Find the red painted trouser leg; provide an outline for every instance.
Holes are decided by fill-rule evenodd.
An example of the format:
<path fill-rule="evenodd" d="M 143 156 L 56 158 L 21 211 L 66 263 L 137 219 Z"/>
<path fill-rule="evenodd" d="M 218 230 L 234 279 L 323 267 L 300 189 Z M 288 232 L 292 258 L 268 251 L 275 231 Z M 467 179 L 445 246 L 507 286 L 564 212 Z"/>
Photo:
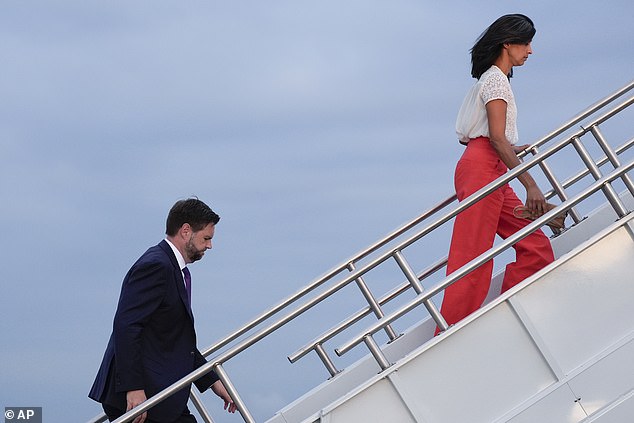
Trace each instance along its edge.
<path fill-rule="evenodd" d="M 515 206 L 522 204 L 508 183 L 459 214 L 455 219 L 447 267 L 448 275 L 492 247 L 496 234 L 506 238 L 529 224 L 527 220 L 514 217 L 513 210 Z M 461 201 L 503 174 L 508 170 L 486 138 L 478 138 L 470 141 L 456 168 L 455 177 L 455 186 L 458 199 Z M 493 268 L 492 259 L 450 286 L 445 291 L 441 311 L 448 324 L 453 324 L 480 308 L 488 292 Z M 507 265 L 503 281 L 502 292 L 506 291 L 553 261 L 554 257 L 549 239 L 539 230 L 515 244 L 516 261 Z"/>

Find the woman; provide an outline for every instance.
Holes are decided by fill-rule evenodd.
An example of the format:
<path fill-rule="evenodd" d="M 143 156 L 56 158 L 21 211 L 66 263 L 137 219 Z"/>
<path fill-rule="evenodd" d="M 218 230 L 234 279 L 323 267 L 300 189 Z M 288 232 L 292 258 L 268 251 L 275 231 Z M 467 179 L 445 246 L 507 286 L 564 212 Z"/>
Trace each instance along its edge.
<path fill-rule="evenodd" d="M 456 129 L 460 142 L 466 145 L 466 149 L 457 165 L 454 179 L 457 197 L 461 201 L 520 163 L 516 154 L 528 146 L 516 146 L 518 139 L 516 122 L 517 110 L 510 82 L 514 66 L 522 66 L 532 52 L 531 43 L 536 30 L 529 17 L 519 14 L 501 16 L 482 34 L 471 50 L 472 62 L 472 76 L 478 80 L 465 97 L 457 118 Z M 513 209 L 523 204 L 510 186 L 506 184 L 458 215 L 455 219 L 447 267 L 448 275 L 492 247 L 496 233 L 503 238 L 507 238 L 531 222 L 514 216 Z M 488 294 L 493 265 L 492 259 L 446 289 L 441 311 L 448 324 L 454 324 L 480 307 Z M 553 261 L 554 257 L 549 240 L 539 229 L 515 245 L 516 261 L 506 266 L 501 292 L 506 291 Z M 545 213 L 546 202 L 542 193 L 529 173 L 525 172 L 517 177 L 526 190 L 526 207 L 534 217 Z"/>

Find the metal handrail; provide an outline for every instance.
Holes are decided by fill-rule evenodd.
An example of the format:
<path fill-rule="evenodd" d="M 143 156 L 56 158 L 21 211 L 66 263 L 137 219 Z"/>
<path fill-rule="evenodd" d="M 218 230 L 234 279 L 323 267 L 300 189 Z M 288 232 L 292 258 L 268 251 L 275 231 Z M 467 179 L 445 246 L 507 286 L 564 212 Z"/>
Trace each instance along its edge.
<path fill-rule="evenodd" d="M 589 107 L 585 110 L 581 112 L 559 128 L 535 142 L 531 147 L 540 147 L 547 142 L 568 130 L 607 105 L 625 94 L 634 88 L 634 80 L 620 89 Z M 602 121 L 613 115 L 623 109 L 619 109 L 617 112 L 613 113 Z"/>
<path fill-rule="evenodd" d="M 541 162 L 567 145 L 577 142 L 582 135 L 595 131 L 598 124 L 634 103 L 634 97 L 628 100 L 568 138 L 561 141 L 545 152 L 537 154 L 531 162 L 537 162 L 530 166 L 524 163 L 465 199 L 448 217 L 454 217 L 459 212 L 468 207 L 512 179 L 518 174 Z M 440 289 L 433 289 L 423 294 L 420 301 L 416 302 L 416 305 L 429 300 L 435 295 L 480 265 L 486 262 L 507 249 L 532 232 L 525 229 L 508 238 L 500 246 L 490 250 L 454 272 L 439 284 Z M 342 355 L 355 345 L 365 340 L 369 341 L 367 337 L 375 332 L 367 331 L 335 350 L 338 355 Z M 564 209 L 560 206 L 537 221 L 543 221 L 542 225 L 551 218 L 575 205 L 587 196 L 577 201 L 566 201 L 561 204 L 572 204 Z M 629 191 L 634 195 L 634 189 L 625 172 L 615 172 L 611 175 L 617 174 L 623 178 Z M 396 319 L 385 316 L 370 327 L 377 325 L 383 327 L 379 322 L 391 323 Z M 624 211 L 622 206 L 618 208 L 613 204 L 615 211 L 620 214 Z M 368 345 L 371 351 L 376 354 L 376 345 Z M 610 196 L 606 194 L 611 204 L 615 201 L 614 195 Z M 403 316 L 398 311 L 389 316 Z M 385 362 L 384 358 L 377 358 L 378 363 Z M 537 228 L 537 226 L 533 223 L 526 228 Z M 623 151 L 628 148 L 629 142 L 620 150 Z M 410 245 L 406 243 L 399 249 L 401 250 Z M 448 215 L 438 220 L 443 223 Z M 605 187 L 601 185 L 592 192 Z M 436 321 L 442 327 L 443 321 Z M 412 309 L 406 307 L 405 313 Z M 586 173 L 593 173 L 591 168 Z M 436 224 L 431 224 L 434 229 Z M 487 259 L 479 259 L 483 257 Z"/>
<path fill-rule="evenodd" d="M 331 328 L 309 342 L 292 354 L 288 356 L 288 360 L 293 363 L 306 355 L 318 346 L 331 339 L 363 318 L 371 313 L 370 306 L 366 307 L 354 313 L 339 324 Z M 398 297 L 401 294 L 409 290 L 412 285 L 408 282 L 404 282 L 379 299 L 379 304 L 383 305 Z M 428 276 L 436 272 L 445 266 L 447 261 L 446 257 L 437 261 L 419 274 L 417 277 L 420 282 Z"/>
<path fill-rule="evenodd" d="M 408 231 L 413 227 L 453 202 L 456 198 L 455 195 L 439 203 L 416 218 L 390 233 L 379 241 L 364 249 L 355 255 L 350 259 L 340 264 L 332 269 L 292 295 L 281 301 L 276 305 L 261 314 L 229 335 L 213 344 L 201 351 L 201 354 L 206 357 L 210 355 L 239 338 L 269 318 L 298 300 L 321 286 L 342 272 L 347 271 L 350 263 L 355 263 L 365 258 L 393 240 L 397 238 Z"/>
<path fill-rule="evenodd" d="M 608 175 L 604 176 L 578 194 L 532 222 L 524 228 L 506 239 L 497 246 L 483 253 L 449 275 L 435 286 L 431 288 L 400 308 L 367 327 L 361 334 L 356 336 L 335 350 L 338 355 L 343 355 L 355 346 L 364 341 L 364 338 L 377 332 L 385 325 L 393 322 L 432 297 L 438 294 L 450 285 L 475 269 L 503 252 L 544 225 L 555 216 L 569 209 L 604 187 L 609 183 L 625 174 L 634 168 L 634 159 L 627 164 L 623 165 Z"/>
<path fill-rule="evenodd" d="M 370 312 L 369 306 L 363 309 L 358 311 L 347 318 L 339 324 L 331 328 L 307 343 L 292 354 L 288 356 L 289 361 L 293 363 L 310 352 L 315 348 L 332 338 L 357 322 L 363 317 L 367 316 Z M 379 302 L 382 305 L 390 301 L 402 293 L 406 292 L 412 286 L 406 283 L 393 292 L 382 298 Z M 590 170 L 586 169 L 573 177 L 565 181 L 562 185 L 566 189 L 584 177 L 590 174 Z M 634 138 L 633 138 L 614 150 L 616 154 L 620 154 L 634 145 Z M 602 166 L 610 160 L 607 156 L 603 156 L 601 159 L 597 160 L 597 166 Z M 555 195 L 554 189 L 544 194 L 547 200 Z M 446 264 L 447 257 L 447 256 L 437 262 L 442 265 Z M 419 280 L 422 280 L 425 276 L 419 275 Z M 435 266 L 431 267 L 438 270 Z"/>
<path fill-rule="evenodd" d="M 128 421 L 212 370 L 216 370 L 229 392 L 246 422 L 254 421 L 222 368 L 222 364 L 229 360 L 330 296 L 385 261 L 393 257 L 393 250 L 379 256 L 363 266 L 350 272 L 347 276 L 319 295 L 240 342 L 218 356 L 208 363 L 173 384 L 134 409 L 120 417 L 116 422 L 121 423 Z M 409 231 L 431 216 L 435 215 L 457 199 L 454 195 L 442 201 L 421 215 L 397 229 L 315 280 L 308 285 L 263 313 L 231 334 L 202 351 L 206 357 L 235 341 L 267 320 L 349 268 L 350 264 L 359 262 Z M 573 118 L 567 123 L 539 140 L 519 156 L 524 156 L 530 152 L 536 152 L 538 147 L 568 130 L 586 118 L 634 88 L 634 80 L 620 90 L 598 102 Z M 449 220 L 476 201 L 464 200 L 450 213 L 445 215 L 416 234 L 399 243 L 399 252 Z M 535 155 L 532 160 L 523 163 L 501 177 L 498 181 L 500 186 L 515 178 L 518 174 L 535 166 L 562 148 L 564 143 L 560 142 L 546 151 Z M 612 111 L 601 117 L 605 120 L 633 102 L 634 98 L 621 105 L 621 109 Z M 433 296 L 428 290 L 425 294 L 419 293 L 416 300 L 422 299 L 416 305 L 423 303 Z M 493 191 L 494 187 L 487 186 L 477 192 L 479 198 Z M 382 317 L 379 321 L 383 322 L 392 315 Z M 530 224 L 537 226 L 541 218 Z M 572 204 L 569 200 L 565 204 Z M 588 131 L 582 127 L 582 131 Z"/>
<path fill-rule="evenodd" d="M 562 185 L 564 188 L 568 188 L 585 177 L 591 174 L 589 169 L 585 169 L 572 177 L 566 180 Z M 616 154 L 620 154 L 624 152 L 633 146 L 634 146 L 634 137 L 619 147 L 615 149 Z M 604 156 L 596 161 L 597 166 L 602 166 L 607 163 L 610 159 L 606 156 Z M 545 198 L 548 199 L 554 196 L 555 192 L 552 190 L 544 193 Z"/>

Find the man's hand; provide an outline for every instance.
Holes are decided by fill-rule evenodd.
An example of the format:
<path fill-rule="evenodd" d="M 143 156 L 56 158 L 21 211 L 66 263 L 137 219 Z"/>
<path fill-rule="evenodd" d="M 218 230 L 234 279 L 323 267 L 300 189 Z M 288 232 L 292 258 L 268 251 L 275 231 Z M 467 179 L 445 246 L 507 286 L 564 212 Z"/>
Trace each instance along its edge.
<path fill-rule="evenodd" d="M 147 400 L 144 390 L 136 390 L 134 391 L 129 391 L 126 393 L 127 407 L 126 412 L 137 406 L 143 402 Z M 136 417 L 133 421 L 133 423 L 144 423 L 147 417 L 147 412 L 146 412 Z"/>
<path fill-rule="evenodd" d="M 224 409 L 231 413 L 235 413 L 237 407 L 228 393 L 221 380 L 217 380 L 211 387 L 212 391 L 224 401 Z"/>

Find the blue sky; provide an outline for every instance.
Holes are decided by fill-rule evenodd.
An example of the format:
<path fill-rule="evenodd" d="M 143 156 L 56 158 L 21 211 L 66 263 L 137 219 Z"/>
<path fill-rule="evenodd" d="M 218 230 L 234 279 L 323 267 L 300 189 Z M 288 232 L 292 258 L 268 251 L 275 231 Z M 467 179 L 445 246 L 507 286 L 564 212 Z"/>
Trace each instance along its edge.
<path fill-rule="evenodd" d="M 528 143 L 549 132 L 573 115 L 631 81 L 634 64 L 632 2 L 548 1 L 518 2 L 329 1 L 165 2 L 5 1 L 0 4 L 0 51 L 3 55 L 0 82 L 0 223 L 3 236 L 2 261 L 0 400 L 4 406 L 42 406 L 46 421 L 85 421 L 100 411 L 86 396 L 107 341 L 121 281 L 128 268 L 146 248 L 162 240 L 167 209 L 177 200 L 195 194 L 221 215 L 213 251 L 193 267 L 194 303 L 200 346 L 205 347 L 385 234 L 451 194 L 454 163 L 461 152 L 453 131 L 456 112 L 470 84 L 468 51 L 479 34 L 500 14 L 519 12 L 531 16 L 537 28 L 533 54 L 512 80 L 518 104 L 520 140 Z M 246 400 L 258 418 L 267 418 L 326 374 L 303 375 L 313 364 L 288 365 L 285 357 L 315 334 L 301 334 L 313 324 L 308 319 L 289 342 L 286 336 L 234 366 Z M 240 417 L 219 415 L 216 422 L 237 422 Z M 218 414 L 212 393 L 205 399 Z M 261 368 L 280 367 L 270 376 Z"/>

